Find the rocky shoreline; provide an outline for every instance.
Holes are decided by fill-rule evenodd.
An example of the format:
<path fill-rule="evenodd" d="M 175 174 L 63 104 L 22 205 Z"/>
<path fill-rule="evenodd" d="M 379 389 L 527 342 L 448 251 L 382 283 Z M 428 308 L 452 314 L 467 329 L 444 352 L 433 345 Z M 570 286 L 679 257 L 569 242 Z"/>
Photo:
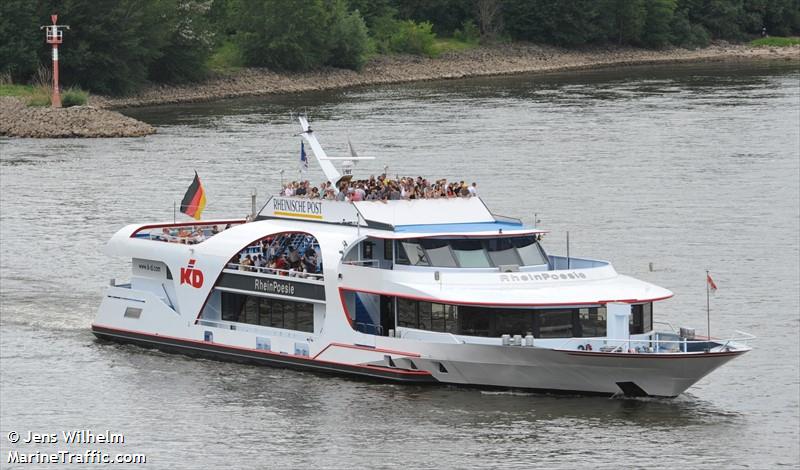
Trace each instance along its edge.
<path fill-rule="evenodd" d="M 656 50 L 616 47 L 574 50 L 523 43 L 514 43 L 491 46 L 484 46 L 431 58 L 404 55 L 380 56 L 372 59 L 361 72 L 331 68 L 305 73 L 279 73 L 265 69 L 249 68 L 226 74 L 220 74 L 202 83 L 179 86 L 151 86 L 134 95 L 120 98 L 90 96 L 90 106 L 60 109 L 26 107 L 20 100 L 0 97 L 0 136 L 25 137 L 135 137 L 155 133 L 154 127 L 111 110 L 133 107 L 208 101 L 237 97 L 329 90 L 358 86 L 528 73 L 543 73 L 626 66 L 735 61 L 778 60 L 800 62 L 800 46 L 773 48 L 721 43 L 699 50 L 674 49 Z"/>
<path fill-rule="evenodd" d="M 67 108 L 31 107 L 21 100 L 13 97 L 0 97 L 0 136 L 38 138 L 121 137 L 140 137 L 157 132 L 153 126 L 123 115 L 118 112 L 91 106 L 79 106 Z"/>

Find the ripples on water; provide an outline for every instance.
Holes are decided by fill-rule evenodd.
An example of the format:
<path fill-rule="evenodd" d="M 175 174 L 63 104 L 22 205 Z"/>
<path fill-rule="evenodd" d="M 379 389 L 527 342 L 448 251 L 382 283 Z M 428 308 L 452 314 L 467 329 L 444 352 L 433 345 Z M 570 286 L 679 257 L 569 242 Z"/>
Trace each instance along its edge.
<path fill-rule="evenodd" d="M 796 68 L 764 63 L 758 66 L 668 67 L 424 83 L 134 110 L 130 114 L 160 126 L 158 135 L 140 139 L 74 140 L 0 140 L 0 306 L 1 357 L 0 408 L 3 435 L 10 430 L 53 432 L 80 427 L 126 433 L 126 451 L 147 453 L 152 468 L 228 467 L 498 467 L 591 468 L 622 467 L 762 468 L 798 465 L 798 377 L 800 182 L 800 73 Z M 476 181 L 487 204 L 497 213 L 532 220 L 535 212 L 552 233 L 544 240 L 549 251 L 563 253 L 565 231 L 569 229 L 572 255 L 612 259 L 618 270 L 672 289 L 677 296 L 656 306 L 656 316 L 677 325 L 705 326 L 704 269 L 710 269 L 720 288 L 713 301 L 712 333 L 724 335 L 738 328 L 761 336 L 756 350 L 717 371 L 675 400 L 568 397 L 441 387 L 410 387 L 193 359 L 95 341 L 88 330 L 108 278 L 127 276 L 130 262 L 105 257 L 100 249 L 115 230 L 128 223 L 172 219 L 172 201 L 180 199 L 196 168 L 208 193 L 207 217 L 241 216 L 249 211 L 249 190 L 256 187 L 261 201 L 280 186 L 279 168 L 296 178 L 299 140 L 291 112 L 307 111 L 323 145 L 333 154 L 346 154 L 348 133 L 359 153 L 379 160 L 359 164 L 358 173 L 418 174 Z"/>

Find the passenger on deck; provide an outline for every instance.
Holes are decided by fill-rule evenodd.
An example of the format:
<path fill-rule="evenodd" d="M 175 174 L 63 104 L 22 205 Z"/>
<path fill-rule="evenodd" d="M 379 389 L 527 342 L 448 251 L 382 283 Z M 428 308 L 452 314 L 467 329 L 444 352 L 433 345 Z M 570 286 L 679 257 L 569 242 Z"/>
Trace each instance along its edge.
<path fill-rule="evenodd" d="M 293 265 L 297 264 L 300 260 L 300 255 L 298 249 L 294 246 L 290 246 L 289 251 L 288 257 L 287 259 L 289 263 Z"/>
<path fill-rule="evenodd" d="M 276 260 L 275 267 L 277 274 L 281 275 L 285 275 L 286 274 L 285 270 L 288 268 L 288 264 L 286 260 L 285 256 L 279 256 Z"/>
<path fill-rule="evenodd" d="M 249 254 L 245 256 L 245 258 L 241 260 L 240 265 L 240 270 L 245 271 L 253 271 L 253 262 L 250 255 Z"/>

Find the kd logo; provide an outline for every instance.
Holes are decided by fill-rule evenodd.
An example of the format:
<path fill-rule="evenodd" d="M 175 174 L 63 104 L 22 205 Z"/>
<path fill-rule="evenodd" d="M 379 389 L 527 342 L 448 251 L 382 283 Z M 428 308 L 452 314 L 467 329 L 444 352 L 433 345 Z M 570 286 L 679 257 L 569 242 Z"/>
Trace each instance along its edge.
<path fill-rule="evenodd" d="M 180 285 L 188 284 L 195 288 L 199 288 L 203 286 L 204 277 L 202 271 L 194 268 L 196 260 L 194 259 L 190 259 L 187 268 L 181 268 L 180 273 Z"/>

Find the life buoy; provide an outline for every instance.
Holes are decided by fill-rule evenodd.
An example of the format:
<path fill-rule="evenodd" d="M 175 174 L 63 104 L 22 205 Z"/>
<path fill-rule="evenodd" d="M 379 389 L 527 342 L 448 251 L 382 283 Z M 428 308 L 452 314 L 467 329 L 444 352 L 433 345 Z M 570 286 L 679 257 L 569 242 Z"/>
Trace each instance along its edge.
<path fill-rule="evenodd" d="M 584 346 L 582 345 L 578 345 L 577 349 L 582 351 L 585 350 Z"/>

